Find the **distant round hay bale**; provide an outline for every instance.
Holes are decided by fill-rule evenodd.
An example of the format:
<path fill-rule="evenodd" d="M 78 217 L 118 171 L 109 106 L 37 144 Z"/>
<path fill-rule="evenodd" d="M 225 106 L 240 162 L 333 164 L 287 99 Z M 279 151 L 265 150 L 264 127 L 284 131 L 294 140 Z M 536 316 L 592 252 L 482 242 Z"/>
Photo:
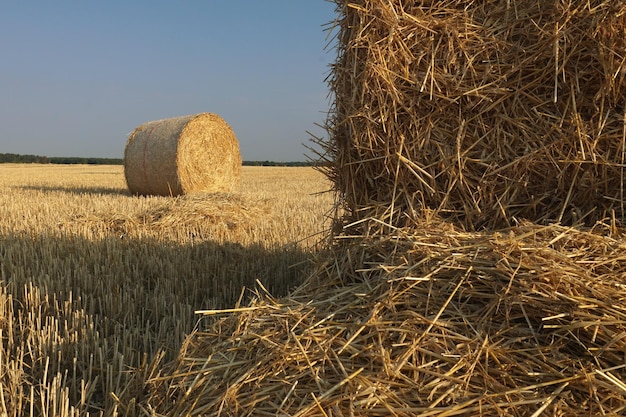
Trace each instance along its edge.
<path fill-rule="evenodd" d="M 126 144 L 124 158 L 124 169 L 127 185 L 131 193 L 142 195 L 176 196 L 185 194 L 201 192 L 230 192 L 238 185 L 242 163 L 237 139 L 229 125 L 218 115 L 210 113 L 198 114 L 148 122 L 137 127 L 130 136 Z"/>

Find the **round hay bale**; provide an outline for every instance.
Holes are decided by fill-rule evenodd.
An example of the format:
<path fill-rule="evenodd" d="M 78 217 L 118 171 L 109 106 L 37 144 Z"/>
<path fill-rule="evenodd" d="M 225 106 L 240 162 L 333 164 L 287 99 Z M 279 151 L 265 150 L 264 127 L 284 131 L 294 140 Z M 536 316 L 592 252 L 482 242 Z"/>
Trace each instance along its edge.
<path fill-rule="evenodd" d="M 124 158 L 124 169 L 127 185 L 131 193 L 143 195 L 175 196 L 200 192 L 231 192 L 238 185 L 240 176 L 242 162 L 237 139 L 231 128 L 220 116 L 210 113 L 198 114 L 148 122 L 137 127 L 131 134 L 126 144 Z"/>

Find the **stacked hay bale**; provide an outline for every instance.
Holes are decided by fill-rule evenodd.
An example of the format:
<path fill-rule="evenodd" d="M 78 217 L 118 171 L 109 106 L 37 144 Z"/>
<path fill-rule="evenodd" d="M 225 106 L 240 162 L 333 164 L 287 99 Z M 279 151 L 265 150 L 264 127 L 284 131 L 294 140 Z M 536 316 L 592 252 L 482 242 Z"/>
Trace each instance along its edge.
<path fill-rule="evenodd" d="M 467 229 L 506 227 L 523 218 L 538 222 L 574 223 L 583 218 L 589 224 L 608 215 L 624 219 L 624 193 L 626 90 L 626 18 L 624 2 L 597 0 L 587 2 L 483 1 L 363 1 L 337 2 L 340 8 L 339 55 L 330 84 L 337 100 L 328 123 L 333 138 L 327 145 L 337 190 L 344 200 L 349 222 L 363 222 L 367 233 L 380 233 L 410 224 L 423 209 L 434 210 Z"/>
<path fill-rule="evenodd" d="M 330 82 L 336 101 L 329 118 L 328 171 L 345 212 L 340 242 L 318 261 L 318 270 L 289 296 L 278 300 L 262 293 L 253 304 L 220 313 L 229 315 L 190 335 L 177 360 L 148 381 L 149 399 L 143 408 L 162 415 L 455 416 L 623 415 L 626 411 L 626 246 L 624 242 L 623 171 L 626 151 L 625 108 L 626 6 L 621 2 L 594 0 L 583 2 L 491 1 L 335 0 L 339 14 L 338 57 Z M 594 226 L 567 226 L 581 219 Z"/>
<path fill-rule="evenodd" d="M 174 196 L 202 192 L 232 192 L 239 183 L 242 162 L 238 142 L 232 129 L 219 115 L 209 113 L 191 115 L 149 122 L 139 126 L 130 135 L 125 148 L 124 161 L 124 169 L 127 185 L 132 194 Z"/>

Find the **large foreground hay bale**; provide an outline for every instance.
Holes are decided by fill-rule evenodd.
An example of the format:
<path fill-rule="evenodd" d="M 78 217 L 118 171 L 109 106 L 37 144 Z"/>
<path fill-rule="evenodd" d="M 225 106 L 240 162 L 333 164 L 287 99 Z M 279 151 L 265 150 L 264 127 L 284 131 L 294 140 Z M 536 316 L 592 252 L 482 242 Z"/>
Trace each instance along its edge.
<path fill-rule="evenodd" d="M 588 224 L 613 213 L 620 219 L 625 219 L 624 193 L 626 94 L 626 3 L 611 0 L 569 1 L 475 1 L 335 0 L 338 7 L 338 57 L 329 80 L 336 102 L 328 117 L 330 175 L 346 205 L 348 222 L 359 222 L 363 227 L 351 234 L 375 233 L 410 224 L 423 208 L 433 209 L 469 229 L 506 227 L 523 218 L 538 222 L 574 223 L 584 217 Z"/>
<path fill-rule="evenodd" d="M 124 157 L 124 170 L 127 184 L 131 194 L 173 196 L 201 192 L 231 192 L 238 185 L 241 171 L 241 159 L 238 142 L 231 128 L 220 116 L 210 113 L 201 113 L 195 115 L 191 115 L 149 122 L 141 125 L 134 130 L 127 141 Z"/>

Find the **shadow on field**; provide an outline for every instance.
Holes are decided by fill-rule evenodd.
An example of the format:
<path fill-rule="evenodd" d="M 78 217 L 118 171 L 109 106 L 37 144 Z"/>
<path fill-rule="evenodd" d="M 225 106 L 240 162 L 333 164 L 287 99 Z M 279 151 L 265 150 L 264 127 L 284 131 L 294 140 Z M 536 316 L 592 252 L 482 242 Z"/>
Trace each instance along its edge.
<path fill-rule="evenodd" d="M 79 195 L 131 195 L 129 191 L 125 188 L 114 187 L 99 187 L 77 186 L 66 187 L 58 186 L 36 186 L 28 185 L 26 186 L 15 186 L 15 188 L 26 190 L 55 193 L 56 192 L 61 192 Z"/>
<path fill-rule="evenodd" d="M 124 392 L 133 381 L 133 369 L 143 369 L 159 355 L 166 361 L 174 358 L 186 337 L 201 321 L 195 310 L 229 308 L 235 305 L 244 287 L 254 289 L 257 278 L 274 296 L 282 296 L 305 279 L 313 254 L 295 247 L 269 249 L 260 244 L 244 245 L 233 243 L 218 244 L 212 241 L 202 241 L 187 245 L 143 239 L 122 239 L 112 236 L 94 242 L 75 235 L 64 237 L 26 234 L 0 235 L 0 270 L 2 281 L 0 288 L 0 328 L 12 337 L 3 341 L 5 354 L 23 374 L 19 379 L 0 374 L 0 384 L 25 393 L 22 410 L 15 410 L 15 416 L 29 408 L 29 385 L 57 387 L 59 395 L 68 395 L 69 403 L 86 411 L 111 410 L 115 405 L 110 392 Z M 70 371 L 61 388 L 53 379 Z M 35 407 L 44 402 L 36 394 L 32 401 Z M 252 295 L 253 291 L 246 291 L 243 303 Z M 28 344 L 29 350 L 24 352 L 24 342 Z"/>
<path fill-rule="evenodd" d="M 145 238 L 139 239 L 120 238 L 112 234 L 102 240 L 92 241 L 72 234 L 66 237 L 26 234 L 0 236 L 0 266 L 4 283 L 15 290 L 31 284 L 51 294 L 67 294 L 72 291 L 74 298 L 83 297 L 86 311 L 121 321 L 135 310 L 137 316 L 148 316 L 154 324 L 166 317 L 182 313 L 170 310 L 178 308 L 191 312 L 196 309 L 217 308 L 231 308 L 240 296 L 243 287 L 253 288 L 257 279 L 275 296 L 282 296 L 304 279 L 313 254 L 294 245 L 271 248 L 259 243 L 244 246 L 238 243 L 222 243 L 206 240 L 183 245 L 171 241 L 165 242 Z"/>

